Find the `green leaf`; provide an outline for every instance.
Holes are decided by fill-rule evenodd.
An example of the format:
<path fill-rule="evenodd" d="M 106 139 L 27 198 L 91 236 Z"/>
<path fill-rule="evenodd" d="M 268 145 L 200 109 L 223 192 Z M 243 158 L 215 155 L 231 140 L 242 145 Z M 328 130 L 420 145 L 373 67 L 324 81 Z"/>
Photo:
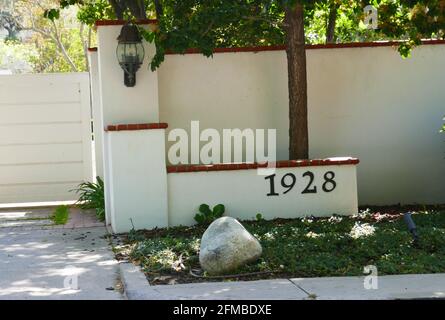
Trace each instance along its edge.
<path fill-rule="evenodd" d="M 221 204 L 216 205 L 213 209 L 213 213 L 215 218 L 223 217 L 221 216 L 224 214 L 225 210 L 225 206 Z"/>
<path fill-rule="evenodd" d="M 140 34 L 147 42 L 152 43 L 154 41 L 156 33 L 155 35 L 155 33 L 148 30 L 142 27 L 138 26 L 138 29 Z"/>
<path fill-rule="evenodd" d="M 200 214 L 196 214 L 194 218 L 197 223 L 200 224 L 204 223 L 205 221 L 204 215 Z"/>
<path fill-rule="evenodd" d="M 210 216 L 212 214 L 212 210 L 211 212 L 209 205 L 205 204 L 201 204 L 199 207 L 199 212 L 200 212 L 205 215 L 208 216 Z"/>
<path fill-rule="evenodd" d="M 44 17 L 52 21 L 59 19 L 60 15 L 60 10 L 58 9 L 49 9 L 44 11 Z"/>

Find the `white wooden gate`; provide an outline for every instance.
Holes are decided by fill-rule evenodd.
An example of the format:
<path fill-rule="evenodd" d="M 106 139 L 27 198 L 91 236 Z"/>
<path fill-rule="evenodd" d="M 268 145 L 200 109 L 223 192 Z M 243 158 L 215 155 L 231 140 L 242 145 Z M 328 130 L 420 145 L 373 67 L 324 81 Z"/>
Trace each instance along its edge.
<path fill-rule="evenodd" d="M 15 203 L 49 201 L 75 200 L 77 195 L 70 191 L 83 181 L 92 181 L 91 118 L 89 77 L 87 73 L 70 73 L 66 74 L 11 75 L 0 76 L 0 203 Z"/>

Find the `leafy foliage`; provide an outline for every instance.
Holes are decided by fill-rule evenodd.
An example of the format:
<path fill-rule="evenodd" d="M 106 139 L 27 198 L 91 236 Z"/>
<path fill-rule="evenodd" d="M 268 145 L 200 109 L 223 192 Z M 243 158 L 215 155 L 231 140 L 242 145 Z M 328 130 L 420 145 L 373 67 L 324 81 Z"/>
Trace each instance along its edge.
<path fill-rule="evenodd" d="M 194 218 L 197 223 L 200 224 L 209 224 L 215 220 L 223 216 L 225 209 L 224 205 L 220 204 L 214 206 L 213 210 L 206 204 L 201 204 L 199 207 L 199 213 L 196 214 Z"/>
<path fill-rule="evenodd" d="M 67 72 L 72 72 L 72 67 L 60 53 L 60 49 L 56 43 L 49 41 L 37 35 L 33 35 L 33 41 L 37 54 L 30 57 L 29 61 L 33 66 L 33 72 L 42 73 Z M 86 63 L 83 45 L 80 37 L 79 36 L 79 30 L 73 29 L 68 29 L 64 31 L 63 39 L 65 44 L 66 44 L 65 49 L 71 60 L 76 67 L 77 71 L 86 71 Z"/>
<path fill-rule="evenodd" d="M 11 15 L 17 29 L 15 42 L 4 42 L 8 47 L 13 48 L 16 55 L 12 57 L 15 64 L 9 68 L 13 73 L 32 72 L 36 73 L 55 72 L 75 72 L 88 70 L 87 52 L 86 48 L 94 44 L 94 33 L 77 20 L 77 7 L 62 9 L 55 7 L 60 3 L 56 0 L 14 0 L 12 9 L 13 15 Z M 30 54 L 23 54 L 18 50 L 25 46 L 29 49 Z M 5 27 L 4 22 L 0 14 L 0 28 Z M 16 65 L 21 67 L 17 69 Z"/>
<path fill-rule="evenodd" d="M 439 39 L 444 39 L 445 35 L 445 4 L 443 0 L 420 0 L 416 1 L 408 0 L 399 0 L 395 1 L 383 0 L 374 0 L 379 14 L 379 27 L 382 33 L 389 36 L 406 41 L 399 46 L 399 51 L 401 55 L 405 57 L 409 56 L 411 49 L 420 44 L 422 39 L 428 38 Z"/>
<path fill-rule="evenodd" d="M 445 22 L 445 6 L 443 0 L 362 0 L 358 1 L 346 0 L 241 0 L 233 1 L 171 0 L 155 1 L 145 1 L 147 13 L 149 17 L 158 19 L 159 26 L 152 36 L 144 35 L 147 39 L 156 43 L 157 51 L 152 60 L 151 66 L 154 71 L 162 63 L 166 50 L 182 53 L 189 48 L 197 48 L 206 56 L 211 56 L 214 48 L 221 47 L 231 47 L 284 44 L 286 28 L 284 21 L 284 9 L 298 2 L 305 4 L 306 43 L 325 43 L 330 10 L 335 5 L 335 42 L 348 42 L 398 39 L 407 41 L 400 44 L 399 51 L 402 56 L 408 56 L 413 47 L 420 44 L 422 38 L 444 38 Z M 85 1 L 79 0 L 60 1 L 61 9 L 73 5 L 79 6 L 78 18 L 83 22 L 92 25 L 97 19 L 112 19 L 116 17 L 113 6 L 106 0 Z M 369 3 L 378 9 L 379 26 L 377 30 L 370 30 L 363 24 L 364 14 L 363 8 Z M 47 14 L 49 18 L 56 16 L 55 9 L 51 9 Z M 125 19 L 131 19 L 131 12 L 125 11 Z"/>
<path fill-rule="evenodd" d="M 107 0 L 98 0 L 89 3 L 88 5 L 84 5 L 80 6 L 77 14 L 77 18 L 83 23 L 92 26 L 94 25 L 96 21 L 101 20 L 111 20 L 116 18 L 113 9 Z"/>
<path fill-rule="evenodd" d="M 97 183 L 89 182 L 85 182 L 80 184 L 77 189 L 74 190 L 79 196 L 77 203 L 81 209 L 95 209 L 97 218 L 101 221 L 105 221 L 105 210 L 104 189 L 104 185 L 103 180 L 99 177 L 97 177 Z"/>
<path fill-rule="evenodd" d="M 53 9 L 49 9 L 45 10 L 43 16 L 48 19 L 52 21 L 53 21 L 60 18 L 60 10 L 59 10 L 52 8 Z"/>
<path fill-rule="evenodd" d="M 144 239 L 143 235 L 134 229 L 134 227 L 128 232 L 127 237 L 128 241 L 135 242 L 139 241 L 143 241 Z"/>
<path fill-rule="evenodd" d="M 196 264 L 198 263 L 198 258 L 197 254 L 200 242 L 198 237 L 172 237 L 168 236 L 160 239 L 153 239 L 150 241 L 145 241 L 139 242 L 131 253 L 131 258 L 137 260 L 141 261 L 146 271 L 153 272 L 168 272 L 173 271 L 180 272 L 186 269 L 185 265 Z"/>
<path fill-rule="evenodd" d="M 350 217 L 335 216 L 328 218 L 308 218 L 287 220 L 281 219 L 270 221 L 258 221 L 242 222 L 246 229 L 259 239 L 263 248 L 263 255 L 256 263 L 248 265 L 233 273 L 242 273 L 264 271 L 274 271 L 273 277 L 285 276 L 302 277 L 341 276 L 356 276 L 363 275 L 363 267 L 367 265 L 376 265 L 380 275 L 390 274 L 433 273 L 443 272 L 445 265 L 445 211 L 427 211 L 417 212 L 413 215 L 420 237 L 419 245 L 415 246 L 401 215 L 388 215 L 366 211 L 356 216 Z M 180 227 L 158 230 L 152 234 L 146 234 L 146 239 L 131 243 L 131 258 L 141 264 L 151 281 L 162 276 L 172 277 L 181 282 L 198 281 L 189 275 L 189 270 L 200 268 L 198 259 L 200 239 L 206 227 L 198 225 L 194 227 Z"/>

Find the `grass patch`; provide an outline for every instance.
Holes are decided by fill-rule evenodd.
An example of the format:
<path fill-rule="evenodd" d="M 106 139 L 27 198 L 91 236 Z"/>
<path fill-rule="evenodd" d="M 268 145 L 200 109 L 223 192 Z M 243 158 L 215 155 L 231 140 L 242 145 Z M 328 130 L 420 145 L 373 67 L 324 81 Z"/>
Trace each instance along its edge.
<path fill-rule="evenodd" d="M 69 207 L 65 205 L 61 205 L 56 208 L 52 217 L 53 222 L 57 225 L 63 225 L 67 223 L 69 216 Z"/>
<path fill-rule="evenodd" d="M 271 221 L 243 221 L 243 225 L 260 241 L 263 248 L 263 255 L 259 260 L 231 273 L 238 274 L 271 271 L 269 275 L 253 276 L 248 279 L 287 277 L 361 276 L 365 265 L 377 265 L 379 275 L 421 273 L 436 273 L 445 272 L 445 211 L 418 211 L 412 214 L 420 236 L 419 244 L 415 246 L 400 213 L 385 214 L 366 210 L 356 216 L 348 217 L 335 216 L 328 218 L 279 219 Z M 205 276 L 200 269 L 198 256 L 201 236 L 207 227 L 203 226 L 194 227 L 179 227 L 129 233 L 126 238 L 127 244 L 119 249 L 118 257 L 128 258 L 141 265 L 152 283 L 179 283 L 210 280 L 190 276 L 190 269 Z"/>

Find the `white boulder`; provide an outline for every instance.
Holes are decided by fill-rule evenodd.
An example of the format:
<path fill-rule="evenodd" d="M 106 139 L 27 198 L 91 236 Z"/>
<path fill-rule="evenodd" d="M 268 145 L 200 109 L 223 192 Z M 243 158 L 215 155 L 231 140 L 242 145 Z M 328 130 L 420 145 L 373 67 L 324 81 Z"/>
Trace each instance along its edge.
<path fill-rule="evenodd" d="M 258 240 L 247 231 L 236 219 L 229 217 L 223 217 L 213 221 L 204 233 L 201 242 L 199 260 L 202 268 L 210 274 L 223 274 L 233 270 L 247 263 L 257 260 L 262 255 L 262 248 Z"/>

